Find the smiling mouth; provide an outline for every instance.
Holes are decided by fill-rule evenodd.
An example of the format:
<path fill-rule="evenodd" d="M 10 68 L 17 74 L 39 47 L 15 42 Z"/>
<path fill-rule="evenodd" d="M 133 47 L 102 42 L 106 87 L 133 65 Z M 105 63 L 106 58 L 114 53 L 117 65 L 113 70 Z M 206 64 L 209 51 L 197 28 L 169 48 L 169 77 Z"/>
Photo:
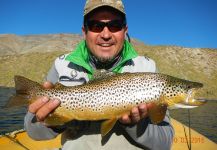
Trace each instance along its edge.
<path fill-rule="evenodd" d="M 110 47 L 114 44 L 110 43 L 102 43 L 97 45 L 100 45 L 98 46 L 105 47 Z"/>

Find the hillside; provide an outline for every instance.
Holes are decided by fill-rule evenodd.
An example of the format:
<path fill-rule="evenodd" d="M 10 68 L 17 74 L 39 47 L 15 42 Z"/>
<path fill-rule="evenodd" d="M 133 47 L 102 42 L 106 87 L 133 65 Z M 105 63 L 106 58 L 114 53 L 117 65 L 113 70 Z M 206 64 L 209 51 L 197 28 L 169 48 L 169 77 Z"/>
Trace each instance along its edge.
<path fill-rule="evenodd" d="M 0 37 L 0 86 L 14 86 L 13 80 L 13 76 L 17 74 L 22 75 L 37 81 L 42 82 L 42 81 L 55 58 L 64 53 L 67 53 L 74 49 L 77 43 L 82 39 L 82 35 L 68 34 L 59 34 L 37 35 L 19 36 L 11 34 L 2 34 Z M 207 98 L 212 99 L 217 99 L 217 49 L 186 48 L 174 46 L 153 46 L 147 45 L 134 39 L 133 38 L 132 43 L 137 50 L 140 55 L 145 55 L 155 60 L 158 66 L 160 72 L 182 78 L 195 81 L 202 82 L 204 85 L 204 89 L 200 95 Z"/>
<path fill-rule="evenodd" d="M 19 36 L 12 34 L 0 34 L 0 56 L 10 55 L 19 54 L 23 54 L 33 52 L 44 52 L 63 51 L 70 51 L 72 47 L 73 49 L 77 43 L 82 39 L 82 36 L 77 34 L 57 34 L 37 35 L 33 35 Z"/>

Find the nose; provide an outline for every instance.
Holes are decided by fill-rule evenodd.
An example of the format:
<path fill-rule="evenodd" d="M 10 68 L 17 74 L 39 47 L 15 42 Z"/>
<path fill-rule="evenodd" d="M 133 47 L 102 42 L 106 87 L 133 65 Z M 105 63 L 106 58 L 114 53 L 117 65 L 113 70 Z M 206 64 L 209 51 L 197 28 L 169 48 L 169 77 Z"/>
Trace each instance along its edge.
<path fill-rule="evenodd" d="M 105 26 L 103 30 L 100 34 L 101 38 L 104 38 L 102 39 L 107 40 L 111 38 L 112 34 L 109 30 L 107 26 Z"/>

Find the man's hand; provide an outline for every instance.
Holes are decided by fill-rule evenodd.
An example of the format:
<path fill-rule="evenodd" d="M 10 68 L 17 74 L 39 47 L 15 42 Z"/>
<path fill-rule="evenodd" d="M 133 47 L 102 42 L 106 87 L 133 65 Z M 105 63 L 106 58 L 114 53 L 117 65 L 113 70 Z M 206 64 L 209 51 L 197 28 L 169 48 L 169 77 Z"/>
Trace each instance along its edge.
<path fill-rule="evenodd" d="M 151 106 L 151 104 L 141 104 L 137 107 L 134 107 L 131 111 L 129 115 L 127 114 L 123 115 L 119 120 L 122 124 L 135 124 L 137 123 L 142 119 L 148 116 L 148 108 L 152 107 Z"/>
<path fill-rule="evenodd" d="M 37 121 L 42 122 L 44 121 L 46 117 L 60 105 L 60 101 L 56 99 L 51 100 L 47 97 L 39 97 L 35 102 L 29 105 L 28 111 L 36 115 Z M 48 89 L 52 88 L 53 86 L 54 85 L 50 82 L 45 82 L 44 81 L 43 88 Z"/>

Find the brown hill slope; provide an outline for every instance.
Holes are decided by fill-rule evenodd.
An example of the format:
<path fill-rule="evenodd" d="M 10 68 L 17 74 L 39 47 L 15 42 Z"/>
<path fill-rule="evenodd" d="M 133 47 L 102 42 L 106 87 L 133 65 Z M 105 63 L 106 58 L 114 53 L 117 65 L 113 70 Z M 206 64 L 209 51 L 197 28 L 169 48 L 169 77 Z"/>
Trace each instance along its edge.
<path fill-rule="evenodd" d="M 0 34 L 0 56 L 10 55 L 19 54 L 23 54 L 31 52 L 44 52 L 63 51 L 69 51 L 73 48 L 74 48 L 77 43 L 82 39 L 82 36 L 77 34 L 57 34 L 37 35 L 33 35 L 19 36 L 12 34 Z"/>
<path fill-rule="evenodd" d="M 54 59 L 61 54 L 66 53 L 74 49 L 75 45 L 82 39 L 82 35 L 66 34 L 35 35 L 22 36 L 10 35 L 5 34 L 0 36 L 0 86 L 13 86 L 13 76 L 16 74 L 23 75 L 34 80 L 42 82 L 43 77 L 44 78 Z M 140 55 L 145 55 L 155 60 L 158 66 L 160 72 L 182 78 L 186 79 L 200 82 L 204 83 L 204 91 L 199 95 L 212 99 L 217 99 L 217 50 L 215 49 L 186 48 L 173 46 L 153 46 L 145 45 L 137 40 L 133 39 L 132 42 L 134 46 L 137 50 Z"/>

